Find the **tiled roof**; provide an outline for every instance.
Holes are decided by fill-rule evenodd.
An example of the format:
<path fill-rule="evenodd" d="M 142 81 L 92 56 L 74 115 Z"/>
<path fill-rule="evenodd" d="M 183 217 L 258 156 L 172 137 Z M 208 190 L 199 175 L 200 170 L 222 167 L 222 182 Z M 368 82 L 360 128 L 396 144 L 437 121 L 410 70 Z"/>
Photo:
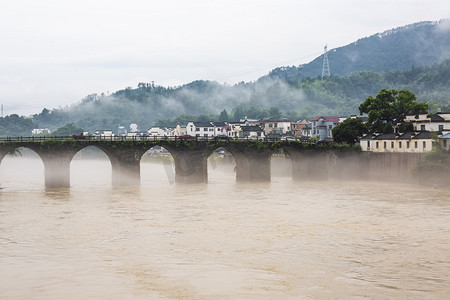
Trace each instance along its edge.
<path fill-rule="evenodd" d="M 420 132 L 413 137 L 413 139 L 431 139 L 431 133 L 428 131 L 422 131 Z"/>
<path fill-rule="evenodd" d="M 360 139 L 361 140 L 371 140 L 373 137 L 373 135 L 371 134 L 367 134 Z"/>
<path fill-rule="evenodd" d="M 414 135 L 410 132 L 407 132 L 402 134 L 397 138 L 403 140 L 408 140 L 412 138 L 413 136 Z"/>
<path fill-rule="evenodd" d="M 428 117 L 429 117 L 432 123 L 433 122 L 441 122 L 446 120 L 440 116 L 436 114 L 432 114 L 427 116 Z"/>
<path fill-rule="evenodd" d="M 194 126 L 199 127 L 214 127 L 211 122 L 194 122 Z"/>
<path fill-rule="evenodd" d="M 378 136 L 373 139 L 375 140 L 395 140 L 396 138 L 396 134 L 394 133 L 384 133 L 386 134 L 381 134 Z"/>
<path fill-rule="evenodd" d="M 323 118 L 325 122 L 326 121 L 335 122 L 339 123 L 339 117 L 333 116 L 319 116 L 315 118 L 310 121 L 316 121 L 320 119 L 321 118 Z"/>
<path fill-rule="evenodd" d="M 243 126 L 241 127 L 242 131 L 262 131 L 262 128 L 258 126 Z"/>
<path fill-rule="evenodd" d="M 214 126 L 219 127 L 223 127 L 227 125 L 226 122 L 213 122 Z"/>

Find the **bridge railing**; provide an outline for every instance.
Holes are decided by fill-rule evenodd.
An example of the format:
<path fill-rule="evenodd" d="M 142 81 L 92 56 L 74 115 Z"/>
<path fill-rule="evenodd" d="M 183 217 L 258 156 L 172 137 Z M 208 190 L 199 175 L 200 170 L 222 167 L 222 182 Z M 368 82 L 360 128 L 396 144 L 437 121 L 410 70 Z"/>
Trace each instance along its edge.
<path fill-rule="evenodd" d="M 42 136 L 20 137 L 0 137 L 0 143 L 23 142 L 34 142 L 57 141 L 75 140 L 84 141 L 175 141 L 179 140 L 208 141 L 218 140 L 231 141 L 251 141 L 258 140 L 264 142 L 271 142 L 280 141 L 280 138 L 254 137 L 226 137 L 208 136 L 204 137 L 182 136 L 123 136 L 111 135 L 99 136 L 90 135 L 86 136 Z"/>

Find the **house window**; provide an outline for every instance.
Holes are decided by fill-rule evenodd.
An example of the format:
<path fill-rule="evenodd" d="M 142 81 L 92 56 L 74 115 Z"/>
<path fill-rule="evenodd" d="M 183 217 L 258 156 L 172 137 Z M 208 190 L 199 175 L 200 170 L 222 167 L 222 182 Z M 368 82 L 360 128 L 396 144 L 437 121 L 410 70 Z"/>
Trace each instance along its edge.
<path fill-rule="evenodd" d="M 402 148 L 402 143 L 403 142 L 399 141 L 399 148 Z"/>
<path fill-rule="evenodd" d="M 418 146 L 418 142 L 417 141 L 413 142 L 415 143 L 415 147 L 417 150 Z"/>
<path fill-rule="evenodd" d="M 273 126 L 273 124 L 269 124 L 269 128 L 272 128 Z"/>
<path fill-rule="evenodd" d="M 425 125 L 421 125 L 421 131 L 425 131 Z"/>
<path fill-rule="evenodd" d="M 391 142 L 391 148 L 394 148 L 394 142 Z"/>
<path fill-rule="evenodd" d="M 387 147 L 387 142 L 384 142 L 384 149 L 388 148 Z"/>
<path fill-rule="evenodd" d="M 410 148 L 410 143 L 408 140 L 406 143 L 406 148 L 410 149 L 408 148 Z"/>
<path fill-rule="evenodd" d="M 426 141 L 423 141 L 423 149 L 426 149 Z"/>
<path fill-rule="evenodd" d="M 200 131 L 200 128 L 196 128 L 196 131 Z"/>
<path fill-rule="evenodd" d="M 332 129 L 332 125 L 329 125 L 329 129 L 331 130 Z"/>
<path fill-rule="evenodd" d="M 439 125 L 439 131 L 442 132 L 443 130 L 443 125 Z"/>
<path fill-rule="evenodd" d="M 447 146 L 447 141 L 445 138 L 443 141 L 443 147 L 446 148 Z"/>
<path fill-rule="evenodd" d="M 279 127 L 277 125 L 279 124 L 275 123 L 274 126 L 275 128 Z"/>
<path fill-rule="evenodd" d="M 376 148 L 379 148 L 379 142 L 377 140 L 376 144 Z"/>

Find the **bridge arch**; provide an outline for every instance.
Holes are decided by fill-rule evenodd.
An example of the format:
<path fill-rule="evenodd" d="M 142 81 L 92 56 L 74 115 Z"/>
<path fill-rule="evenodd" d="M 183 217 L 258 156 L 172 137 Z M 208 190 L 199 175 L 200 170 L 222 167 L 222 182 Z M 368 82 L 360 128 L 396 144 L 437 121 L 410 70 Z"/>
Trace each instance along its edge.
<path fill-rule="evenodd" d="M 166 184 L 171 184 L 175 183 L 175 177 L 174 158 L 170 151 L 163 146 L 157 144 L 145 152 L 142 156 L 140 161 L 141 175 L 141 185 L 156 185 L 160 186 Z"/>
<path fill-rule="evenodd" d="M 0 160 L 1 164 L 0 169 L 0 173 L 1 183 L 7 186 L 17 186 L 17 185 L 30 187 L 34 188 L 44 186 L 44 179 L 42 175 L 44 174 L 44 164 L 42 159 L 38 153 L 32 149 L 27 147 L 11 147 L 9 151 L 4 153 L 0 153 Z"/>
<path fill-rule="evenodd" d="M 271 176 L 274 177 L 279 177 L 288 178 L 292 179 L 292 159 L 288 151 L 287 151 L 282 147 L 281 146 L 278 150 L 274 151 L 271 157 Z"/>
<path fill-rule="evenodd" d="M 112 170 L 110 158 L 102 149 L 94 145 L 87 145 L 75 153 L 70 163 L 70 176 L 71 186 L 78 185 L 87 186 L 85 185 L 93 186 L 91 185 L 100 186 L 110 186 L 111 184 Z"/>
<path fill-rule="evenodd" d="M 226 149 L 226 147 L 219 146 L 210 153 L 207 158 L 208 178 L 208 182 L 231 181 L 235 181 L 236 174 L 236 161 L 232 153 Z"/>

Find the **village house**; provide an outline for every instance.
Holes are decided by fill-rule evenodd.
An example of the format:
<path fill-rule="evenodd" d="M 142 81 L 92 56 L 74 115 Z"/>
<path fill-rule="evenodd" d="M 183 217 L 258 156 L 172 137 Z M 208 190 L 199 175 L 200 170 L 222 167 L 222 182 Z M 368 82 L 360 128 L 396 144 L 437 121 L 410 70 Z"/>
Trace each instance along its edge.
<path fill-rule="evenodd" d="M 421 114 L 409 115 L 405 117 L 405 122 L 409 122 L 413 123 L 414 131 L 424 131 L 437 132 L 443 134 L 450 133 L 450 113 L 439 112 L 435 114 Z"/>
<path fill-rule="evenodd" d="M 113 130 L 96 130 L 95 132 L 94 130 L 93 136 L 106 137 L 113 137 L 114 135 Z"/>
<path fill-rule="evenodd" d="M 186 126 L 186 134 L 190 136 L 199 137 L 204 137 L 208 138 L 210 137 L 214 137 L 215 133 L 214 126 L 213 122 L 188 122 Z"/>
<path fill-rule="evenodd" d="M 241 131 L 241 127 L 243 126 L 247 126 L 245 122 L 229 122 L 227 128 L 227 136 L 230 138 L 235 138 L 239 137 L 239 132 Z"/>
<path fill-rule="evenodd" d="M 291 134 L 291 130 L 292 122 L 289 120 L 285 119 L 281 120 L 267 119 L 263 119 L 259 121 L 260 125 L 264 130 L 264 132 L 265 136 L 270 137 L 280 137 L 285 135 L 289 135 Z"/>
<path fill-rule="evenodd" d="M 227 136 L 230 138 L 246 138 L 255 139 L 264 138 L 265 134 L 261 126 L 257 125 L 249 125 L 249 124 L 248 120 L 247 122 L 233 122 L 228 124 L 227 129 Z"/>
<path fill-rule="evenodd" d="M 299 137 L 303 135 L 303 128 L 310 123 L 306 120 L 300 120 L 296 122 L 291 124 L 291 131 L 294 137 Z"/>
<path fill-rule="evenodd" d="M 227 135 L 228 124 L 225 122 L 213 122 L 214 128 L 214 136 L 219 137 L 226 137 Z"/>
<path fill-rule="evenodd" d="M 335 116 L 320 116 L 315 118 L 310 121 L 310 134 L 309 136 L 314 138 L 318 138 L 318 140 L 331 140 L 332 138 L 332 129 L 340 122 L 340 118 Z"/>
<path fill-rule="evenodd" d="M 167 136 L 171 136 L 171 130 L 165 127 L 164 128 L 158 127 L 152 127 L 147 131 L 147 135 L 150 136 L 162 136 L 160 137 Z"/>
<path fill-rule="evenodd" d="M 175 136 L 187 135 L 187 130 L 186 125 L 177 125 L 173 130 L 172 135 Z"/>
<path fill-rule="evenodd" d="M 247 125 L 249 126 L 241 126 L 240 129 L 239 136 L 240 138 L 244 138 L 255 139 L 264 138 L 265 136 L 263 129 L 259 126 L 255 125 L 256 126 Z"/>
<path fill-rule="evenodd" d="M 35 128 L 37 129 L 32 129 L 32 135 L 46 134 L 50 134 L 52 132 L 47 128 Z"/>
<path fill-rule="evenodd" d="M 419 153 L 428 152 L 432 150 L 433 143 L 430 131 L 421 131 L 417 132 L 409 132 L 400 134 L 396 133 L 379 134 L 369 134 L 360 139 L 360 144 L 362 151 L 379 152 L 394 152 Z"/>
<path fill-rule="evenodd" d="M 312 131 L 312 124 L 310 123 L 308 123 L 304 125 L 302 129 L 302 136 L 305 137 L 309 137 L 307 138 L 311 137 Z"/>

